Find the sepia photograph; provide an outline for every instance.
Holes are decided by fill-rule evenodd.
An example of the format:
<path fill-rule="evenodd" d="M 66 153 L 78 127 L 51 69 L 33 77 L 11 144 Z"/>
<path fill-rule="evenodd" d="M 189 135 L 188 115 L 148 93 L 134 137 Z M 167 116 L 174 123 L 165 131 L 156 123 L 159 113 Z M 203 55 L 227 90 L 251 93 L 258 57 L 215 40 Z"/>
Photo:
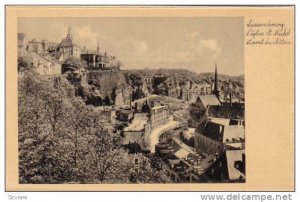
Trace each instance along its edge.
<path fill-rule="evenodd" d="M 18 98 L 18 179 L 20 184 L 122 184 L 223 183 L 246 183 L 245 118 L 244 46 L 244 16 L 224 17 L 195 17 L 18 17 L 17 22 L 17 46 Z"/>
<path fill-rule="evenodd" d="M 254 192 L 295 191 L 295 51 L 295 5 L 273 6 L 245 6 L 241 5 L 223 6 L 166 6 L 120 5 L 116 6 L 18 5 L 6 5 L 5 10 L 5 78 L 5 190 L 11 192 L 124 192 L 150 192 L 195 192 L 194 199 L 198 201 L 200 192 Z M 128 200 L 141 199 L 134 193 Z M 185 200 L 187 196 L 179 198 L 173 195 L 177 201 Z M 144 196 L 146 202 L 154 198 Z"/>

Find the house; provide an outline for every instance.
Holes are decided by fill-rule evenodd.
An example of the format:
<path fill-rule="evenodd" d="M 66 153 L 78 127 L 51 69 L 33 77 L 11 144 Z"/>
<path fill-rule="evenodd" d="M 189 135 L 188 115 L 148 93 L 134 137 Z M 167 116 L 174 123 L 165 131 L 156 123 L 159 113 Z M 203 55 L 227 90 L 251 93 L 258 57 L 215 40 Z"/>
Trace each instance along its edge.
<path fill-rule="evenodd" d="M 101 111 L 101 114 L 105 116 L 107 120 L 111 123 L 114 123 L 116 118 L 116 113 L 115 109 L 105 109 Z"/>
<path fill-rule="evenodd" d="M 227 105 L 221 105 L 223 106 L 217 105 L 211 105 L 207 107 L 206 114 L 207 117 L 223 118 L 232 119 L 244 119 L 245 113 L 244 105 L 240 105 L 242 104 L 238 105 L 231 105 L 233 106 Z"/>
<path fill-rule="evenodd" d="M 169 122 L 170 118 L 169 112 L 167 106 L 163 105 L 162 105 L 159 103 L 152 102 L 151 104 L 150 113 L 150 121 L 152 130 L 154 128 L 155 128 L 159 127 Z"/>
<path fill-rule="evenodd" d="M 204 120 L 197 128 L 195 134 L 195 148 L 198 153 L 211 154 L 221 154 L 226 150 L 234 148 L 237 149 L 244 149 L 245 133 L 245 128 L 241 125 L 230 125 L 226 118 L 223 120 L 214 121 L 212 120 Z"/>
<path fill-rule="evenodd" d="M 43 54 L 44 52 L 43 46 L 41 42 L 34 39 L 33 39 L 29 41 L 28 44 L 28 51 L 29 53 L 33 52 L 39 54 Z"/>
<path fill-rule="evenodd" d="M 204 181 L 206 182 L 210 181 L 219 182 L 245 182 L 245 177 L 246 173 L 245 166 L 245 150 L 241 149 L 243 150 L 228 150 L 221 155 L 201 176 L 202 180 L 200 181 Z"/>
<path fill-rule="evenodd" d="M 53 57 L 57 59 L 59 58 L 53 56 L 55 56 L 55 51 L 58 45 L 57 43 L 50 42 L 46 40 L 36 41 L 38 40 L 33 39 L 28 42 L 27 49 L 28 52 L 33 52 L 43 56 L 50 55 Z"/>
<path fill-rule="evenodd" d="M 133 119 L 134 115 L 133 111 L 128 109 L 124 109 L 120 110 L 117 114 L 117 117 L 120 121 L 127 122 L 131 121 Z"/>
<path fill-rule="evenodd" d="M 213 94 L 208 94 L 210 95 L 202 95 L 198 96 L 198 97 L 195 103 L 194 102 L 194 106 L 198 107 L 199 109 L 204 111 L 205 110 L 209 107 L 207 106 L 216 105 L 221 105 L 221 104 L 217 97 Z"/>
<path fill-rule="evenodd" d="M 32 52 L 23 56 L 23 58 L 27 63 L 32 65 L 34 71 L 39 74 L 42 75 L 48 76 L 61 75 L 62 71 L 62 66 L 60 62 L 52 58 L 40 55 L 34 52 Z"/>
<path fill-rule="evenodd" d="M 198 97 L 201 95 L 211 94 L 211 85 L 205 82 L 200 82 L 202 83 L 192 83 L 191 86 L 190 91 L 189 95 L 190 93 L 190 97 L 189 99 L 190 103 L 195 103 Z"/>
<path fill-rule="evenodd" d="M 222 106 L 215 105 L 209 106 L 206 111 L 206 119 L 209 120 L 219 121 L 225 122 L 225 121 L 230 125 L 241 125 L 245 126 L 245 112 L 244 105 L 240 103 L 236 103 L 235 105 L 220 105 Z"/>

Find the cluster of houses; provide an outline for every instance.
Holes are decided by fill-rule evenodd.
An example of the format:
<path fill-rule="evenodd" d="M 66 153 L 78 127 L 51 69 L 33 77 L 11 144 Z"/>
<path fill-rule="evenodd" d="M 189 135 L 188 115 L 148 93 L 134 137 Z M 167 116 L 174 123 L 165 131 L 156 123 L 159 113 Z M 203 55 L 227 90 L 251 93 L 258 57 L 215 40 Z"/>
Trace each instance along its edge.
<path fill-rule="evenodd" d="M 215 88 L 210 95 L 199 95 L 194 104 L 201 111 L 200 116 L 204 116 L 203 117 L 196 128 L 183 129 L 180 135 L 159 143 L 156 147 L 156 151 L 163 163 L 169 168 L 167 172 L 174 182 L 245 182 L 245 128 L 244 103 L 220 102 L 218 88 Z M 217 79 L 215 85 L 218 86 Z"/>
<path fill-rule="evenodd" d="M 135 97 L 139 98 L 149 94 L 147 86 L 149 86 L 153 89 L 153 93 L 156 94 L 163 95 L 183 100 L 191 104 L 195 102 L 199 96 L 208 95 L 212 94 L 215 87 L 215 81 L 220 82 L 217 86 L 218 91 L 218 97 L 221 102 L 244 102 L 244 95 L 240 93 L 241 89 L 238 85 L 233 83 L 230 81 L 220 81 L 217 76 L 209 81 L 205 80 L 193 81 L 187 80 L 183 82 L 179 82 L 174 79 L 162 74 L 157 74 L 155 75 L 139 75 L 138 78 L 141 82 L 138 86 L 139 92 Z M 217 66 L 216 69 L 217 72 Z"/>
<path fill-rule="evenodd" d="M 146 75 L 140 76 L 141 85 L 127 88 L 123 88 L 125 80 L 120 70 L 120 64 L 114 56 L 110 56 L 105 52 L 101 54 L 98 42 L 97 51 L 90 51 L 77 45 L 74 41 L 69 28 L 65 38 L 59 43 L 52 43 L 45 40 L 40 41 L 28 40 L 25 33 L 18 33 L 18 57 L 23 59 L 28 64 L 38 73 L 45 76 L 62 76 L 67 72 L 72 73 L 71 83 L 75 85 L 87 86 L 93 94 L 79 95 L 88 100 L 88 104 L 98 105 L 103 115 L 113 124 L 115 132 L 123 136 L 123 145 L 128 149 L 130 153 L 145 152 L 152 131 L 173 121 L 173 117 L 169 106 L 158 101 L 154 101 L 148 98 L 153 93 L 183 100 L 195 107 L 197 114 L 201 118 L 196 128 L 182 128 L 179 136 L 169 136 L 156 145 L 155 150 L 161 161 L 168 168 L 167 172 L 174 182 L 245 182 L 245 129 L 244 102 L 233 95 L 238 88 L 229 83 L 219 85 L 218 80 L 217 68 L 216 66 L 214 82 L 195 82 L 187 81 L 182 85 L 172 82 L 166 82 L 169 76 L 161 75 L 150 76 Z M 75 59 L 85 64 L 84 68 L 72 63 Z M 148 86 L 152 86 L 158 92 L 149 92 Z M 133 100 L 133 95 L 146 98 Z M 110 100 L 113 94 L 114 99 L 113 104 Z M 18 70 L 21 75 L 22 70 Z M 106 105 L 114 105 L 109 107 Z"/>
<path fill-rule="evenodd" d="M 100 107 L 97 109 L 101 111 L 113 125 L 116 133 L 122 136 L 123 140 L 123 145 L 129 149 L 129 153 L 149 152 L 149 144 L 151 132 L 156 129 L 168 123 L 173 120 L 173 118 L 168 107 L 158 101 L 151 101 L 148 99 L 143 100 L 130 102 L 130 105 L 125 106 L 116 108 L 117 107 Z"/>
<path fill-rule="evenodd" d="M 21 60 L 28 65 L 30 69 L 43 76 L 52 77 L 58 77 L 62 76 L 67 78 L 76 87 L 81 86 L 78 91 L 82 91 L 89 92 L 85 94 L 78 92 L 79 95 L 83 97 L 87 104 L 91 104 L 95 106 L 102 105 L 120 105 L 129 104 L 131 94 L 131 90 L 128 85 L 124 85 L 125 81 L 123 75 L 120 71 L 120 63 L 115 56 L 108 55 L 106 51 L 100 51 L 100 47 L 98 42 L 96 51 L 81 48 L 75 41 L 72 36 L 70 27 L 66 36 L 60 43 L 53 43 L 46 40 L 37 41 L 36 39 L 28 40 L 26 33 L 18 33 L 18 60 Z M 25 69 L 18 67 L 19 75 L 22 76 Z"/>

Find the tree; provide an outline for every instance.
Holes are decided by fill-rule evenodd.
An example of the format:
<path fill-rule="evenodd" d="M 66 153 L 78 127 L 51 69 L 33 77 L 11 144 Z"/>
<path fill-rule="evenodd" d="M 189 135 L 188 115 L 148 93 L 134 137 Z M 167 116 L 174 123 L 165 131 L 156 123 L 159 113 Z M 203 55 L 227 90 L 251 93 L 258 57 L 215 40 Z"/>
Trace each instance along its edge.
<path fill-rule="evenodd" d="M 59 105 L 60 100 L 59 99 L 52 102 L 53 105 L 49 105 L 49 95 L 58 96 L 52 89 L 48 80 L 44 80 L 40 78 L 32 72 L 27 72 L 19 82 L 19 117 L 18 123 L 19 129 L 19 165 L 20 183 L 59 183 L 63 178 L 63 170 L 59 162 L 59 153 L 56 148 L 57 140 L 58 126 L 59 118 L 64 114 L 59 110 L 63 109 Z M 56 110 L 50 117 L 51 110 Z"/>
<path fill-rule="evenodd" d="M 24 71 L 29 70 L 30 66 L 24 59 L 23 57 L 18 57 L 18 72 L 20 72 Z"/>
<path fill-rule="evenodd" d="M 136 154 L 134 159 L 138 159 L 136 166 L 131 166 L 130 174 L 130 178 L 131 182 L 138 183 L 166 183 L 171 182 L 171 179 L 167 176 L 162 168 L 162 166 L 157 166 L 157 162 L 153 163 L 155 160 L 154 155 L 149 154 L 147 157 L 142 154 Z M 132 162 L 133 164 L 136 162 Z"/>
<path fill-rule="evenodd" d="M 74 87 L 64 78 L 48 79 L 39 75 L 29 71 L 25 71 L 24 76 L 20 78 L 18 85 L 18 101 L 19 115 L 18 119 L 19 135 L 19 183 L 129 183 L 134 172 L 134 165 L 132 162 L 132 156 L 122 148 L 121 137 L 111 131 L 113 128 L 103 115 L 92 106 L 86 105 L 83 100 L 75 95 Z M 165 181 L 163 173 L 156 170 L 152 170 L 150 163 L 145 156 L 142 156 L 141 167 L 137 182 L 160 182 Z"/>

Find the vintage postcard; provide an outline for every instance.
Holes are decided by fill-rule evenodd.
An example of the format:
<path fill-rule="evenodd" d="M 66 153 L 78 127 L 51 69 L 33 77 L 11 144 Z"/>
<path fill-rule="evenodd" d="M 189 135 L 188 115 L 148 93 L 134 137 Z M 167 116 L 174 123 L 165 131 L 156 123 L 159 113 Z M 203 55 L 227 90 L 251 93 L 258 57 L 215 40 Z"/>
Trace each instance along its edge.
<path fill-rule="evenodd" d="M 83 7 L 51 6 L 6 6 L 6 191 L 294 191 L 294 183 L 294 6 L 273 6 L 255 7 L 232 6 L 146 7 L 140 6 L 103 7 L 99 6 Z"/>

